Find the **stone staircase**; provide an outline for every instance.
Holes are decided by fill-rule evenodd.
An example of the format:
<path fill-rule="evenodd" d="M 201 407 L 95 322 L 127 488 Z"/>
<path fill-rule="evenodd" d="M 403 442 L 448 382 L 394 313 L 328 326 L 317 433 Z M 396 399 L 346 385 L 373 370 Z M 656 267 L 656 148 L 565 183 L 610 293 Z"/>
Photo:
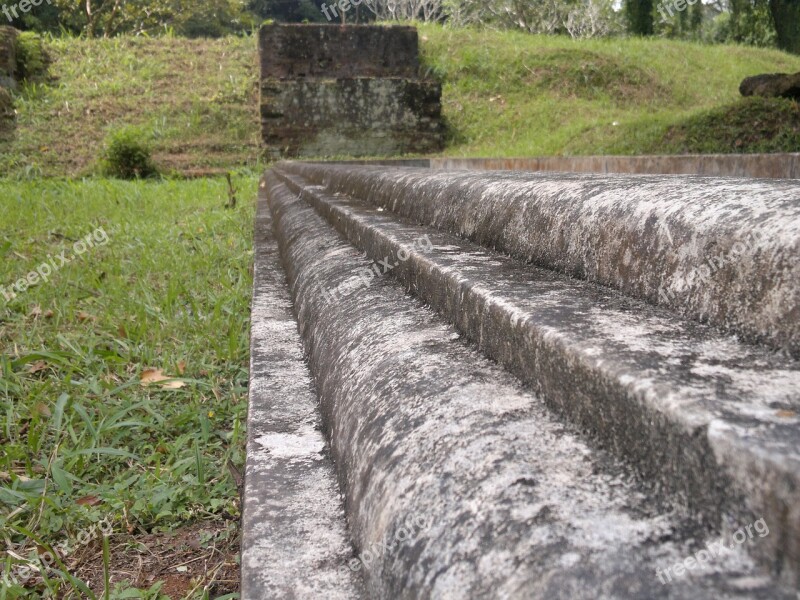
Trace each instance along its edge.
<path fill-rule="evenodd" d="M 436 170 L 388 165 L 285 163 L 272 167 L 261 184 L 252 329 L 253 358 L 242 563 L 244 598 L 796 598 L 800 572 L 800 189 L 796 181 L 690 177 Z"/>

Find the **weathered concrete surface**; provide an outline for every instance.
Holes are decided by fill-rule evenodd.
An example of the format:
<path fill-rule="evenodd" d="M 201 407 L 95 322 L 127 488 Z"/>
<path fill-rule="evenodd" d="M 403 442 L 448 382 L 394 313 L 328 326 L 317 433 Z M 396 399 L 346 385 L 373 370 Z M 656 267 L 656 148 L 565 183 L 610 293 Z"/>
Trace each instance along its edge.
<path fill-rule="evenodd" d="M 326 598 L 345 600 L 364 598 L 360 574 L 338 569 L 353 556 L 343 506 L 327 442 L 322 435 L 316 397 L 303 354 L 284 274 L 281 268 L 269 210 L 262 201 L 256 224 L 255 284 L 252 310 L 251 377 L 248 423 L 247 464 L 243 508 L 242 565 L 241 600 Z"/>
<path fill-rule="evenodd" d="M 333 191 L 348 194 L 422 223 L 444 229 L 529 262 L 618 289 L 629 295 L 670 307 L 685 316 L 734 332 L 751 341 L 764 342 L 800 357 L 800 183 L 794 181 L 688 177 L 445 171 L 285 162 L 281 169 L 304 177 Z"/>
<path fill-rule="evenodd" d="M 407 26 L 344 25 L 331 25 L 273 24 L 263 26 L 260 31 L 259 42 L 262 78 L 283 79 L 316 78 L 329 79 L 363 77 L 390 78 L 418 78 L 419 62 L 418 36 L 416 28 Z"/>
<path fill-rule="evenodd" d="M 725 554 L 724 561 L 663 586 L 655 570 L 692 554 L 705 540 L 701 533 L 666 507 L 658 505 L 621 465 L 597 449 L 589 449 L 574 431 L 553 418 L 539 398 L 523 390 L 514 378 L 464 344 L 446 324 L 410 297 L 390 278 L 375 278 L 367 288 L 332 303 L 321 290 L 335 288 L 372 263 L 338 236 L 313 210 L 275 178 L 269 178 L 267 192 L 303 338 L 320 395 L 320 406 L 346 497 L 347 510 L 359 554 L 384 544 L 363 569 L 371 598 L 760 598 L 789 597 L 759 576 L 744 554 Z M 399 536 L 405 523 L 421 516 L 424 523 L 407 535 Z"/>
<path fill-rule="evenodd" d="M 327 195 L 322 187 L 305 185 L 299 177 L 280 176 L 289 188 L 311 204 L 368 257 L 396 267 L 388 270 L 424 301 L 442 313 L 487 354 L 524 379 L 556 409 L 578 425 L 599 435 L 606 444 L 633 463 L 648 481 L 658 481 L 664 492 L 678 495 L 714 527 L 725 512 L 736 512 L 743 504 L 787 534 L 757 548 L 766 561 L 787 572 L 786 580 L 800 579 L 800 364 L 759 349 L 738 344 L 709 328 L 676 318 L 667 311 L 632 301 L 606 289 L 530 267 L 448 234 L 401 223 L 395 217 L 344 197 Z M 426 253 L 413 245 L 413 241 L 428 234 L 437 249 Z M 410 256 L 404 262 L 397 259 L 404 251 Z M 734 520 L 747 521 L 747 513 Z"/>
<path fill-rule="evenodd" d="M 264 81 L 262 85 L 262 121 L 265 145 L 283 156 L 395 155 L 406 153 L 425 153 L 437 151 L 441 148 L 440 84 L 436 82 L 401 78 L 352 78 L 348 79 L 302 79 L 288 82 Z"/>
<path fill-rule="evenodd" d="M 281 25 L 263 26 L 259 43 L 261 62 L 261 111 L 264 142 L 271 157 L 372 156 L 435 152 L 442 148 L 444 131 L 441 121 L 441 82 L 420 77 L 417 33 L 414 28 L 365 25 Z"/>
<path fill-rule="evenodd" d="M 461 169 L 480 170 L 505 170 L 645 174 L 679 174 L 732 177 L 765 178 L 800 178 L 800 154 L 793 153 L 775 154 L 724 154 L 688 155 L 542 157 L 501 159 L 493 158 L 431 158 L 428 164 L 431 168 L 443 170 Z"/>

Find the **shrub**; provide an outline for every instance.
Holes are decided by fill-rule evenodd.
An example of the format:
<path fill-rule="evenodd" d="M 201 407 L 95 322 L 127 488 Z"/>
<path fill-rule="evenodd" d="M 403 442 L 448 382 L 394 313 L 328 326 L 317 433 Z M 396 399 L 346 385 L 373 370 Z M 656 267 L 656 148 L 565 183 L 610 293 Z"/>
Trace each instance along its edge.
<path fill-rule="evenodd" d="M 158 170 L 151 156 L 151 149 L 146 136 L 141 129 L 133 127 L 127 127 L 111 133 L 106 144 L 105 151 L 102 161 L 102 170 L 104 175 L 122 179 L 140 179 L 153 177 L 158 175 Z"/>

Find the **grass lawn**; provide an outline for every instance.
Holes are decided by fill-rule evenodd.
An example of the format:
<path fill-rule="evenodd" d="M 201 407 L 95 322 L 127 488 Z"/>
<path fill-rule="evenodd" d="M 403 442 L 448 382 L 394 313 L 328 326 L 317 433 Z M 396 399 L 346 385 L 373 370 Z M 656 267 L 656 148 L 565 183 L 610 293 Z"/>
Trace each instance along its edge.
<path fill-rule="evenodd" d="M 238 590 L 238 487 L 242 467 L 248 369 L 248 332 L 252 258 L 252 229 L 256 178 L 239 177 L 239 206 L 226 210 L 227 184 L 221 179 L 154 182 L 70 181 L 0 182 L 0 341 L 0 530 L 9 553 L 0 568 L 27 586 L 0 585 L 0 598 L 42 598 L 48 590 L 59 597 L 102 596 L 106 574 L 116 592 L 133 587 L 150 591 L 147 598 L 215 598 Z M 49 264 L 53 273 L 23 293 L 8 286 Z M 24 568 L 50 560 L 52 568 L 42 573 Z M 105 562 L 102 533 L 109 533 Z"/>
<path fill-rule="evenodd" d="M 443 80 L 443 109 L 451 129 L 451 139 L 444 154 L 451 156 L 514 156 L 720 152 L 800 151 L 800 118 L 796 103 L 788 100 L 765 102 L 742 101 L 738 89 L 742 78 L 761 73 L 800 71 L 800 57 L 773 50 L 731 45 L 709 45 L 661 39 L 618 38 L 576 41 L 564 36 L 529 35 L 524 33 L 445 28 L 435 25 L 419 25 L 425 66 Z"/>

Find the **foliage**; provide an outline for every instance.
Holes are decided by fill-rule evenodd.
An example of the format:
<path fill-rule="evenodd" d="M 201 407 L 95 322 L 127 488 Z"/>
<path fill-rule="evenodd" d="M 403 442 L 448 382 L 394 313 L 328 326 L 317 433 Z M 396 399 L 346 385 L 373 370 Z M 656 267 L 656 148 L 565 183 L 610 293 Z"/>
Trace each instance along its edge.
<path fill-rule="evenodd" d="M 728 37 L 723 41 L 730 41 L 758 46 L 775 46 L 775 28 L 769 8 L 769 0 L 730 0 L 730 16 Z"/>
<path fill-rule="evenodd" d="M 104 175 L 121 179 L 144 179 L 156 176 L 159 172 L 152 159 L 152 152 L 149 142 L 140 127 L 126 127 L 111 133 L 108 139 L 102 160 L 102 168 Z"/>
<path fill-rule="evenodd" d="M 456 26 L 486 26 L 494 28 L 519 29 L 532 33 L 553 34 L 568 34 L 574 37 L 595 37 L 620 32 L 618 15 L 611 0 L 444 0 L 441 13 L 449 24 Z"/>
<path fill-rule="evenodd" d="M 280 22 L 324 22 L 325 20 L 320 6 L 327 0 L 299 0 L 288 2 L 284 0 L 249 0 L 247 9 L 263 20 L 270 19 Z M 326 4 L 334 4 L 332 0 Z M 351 9 L 350 13 L 356 12 Z"/>
<path fill-rule="evenodd" d="M 59 11 L 59 20 L 66 29 L 84 34 L 89 37 L 106 37 L 124 32 L 133 33 L 154 33 L 170 31 L 190 37 L 218 37 L 240 31 L 247 31 L 255 25 L 255 20 L 246 12 L 243 0 L 86 0 L 78 3 L 73 0 L 52 0 Z"/>
<path fill-rule="evenodd" d="M 624 8 L 629 32 L 635 35 L 645 36 L 654 34 L 654 12 L 655 8 L 653 0 L 625 0 Z"/>
<path fill-rule="evenodd" d="M 31 32 L 23 32 L 18 35 L 16 43 L 16 59 L 17 63 L 16 76 L 20 81 L 35 82 L 41 81 L 46 78 L 50 62 L 50 60 L 45 50 L 42 38 L 38 34 Z"/>
<path fill-rule="evenodd" d="M 800 1 L 796 0 L 770 0 L 770 10 L 775 28 L 777 46 L 782 49 L 796 54 L 800 54 Z"/>

